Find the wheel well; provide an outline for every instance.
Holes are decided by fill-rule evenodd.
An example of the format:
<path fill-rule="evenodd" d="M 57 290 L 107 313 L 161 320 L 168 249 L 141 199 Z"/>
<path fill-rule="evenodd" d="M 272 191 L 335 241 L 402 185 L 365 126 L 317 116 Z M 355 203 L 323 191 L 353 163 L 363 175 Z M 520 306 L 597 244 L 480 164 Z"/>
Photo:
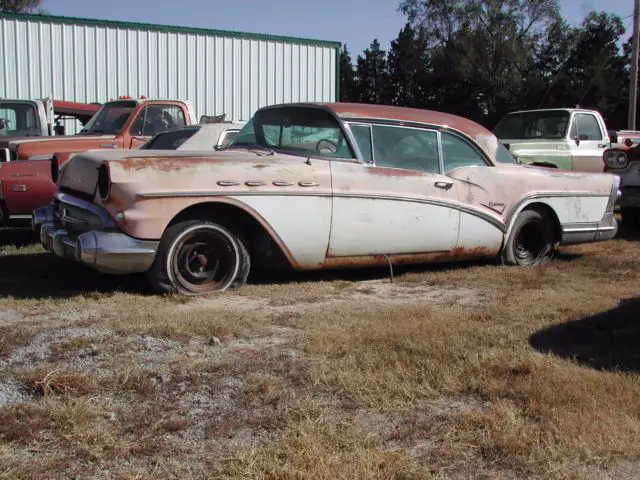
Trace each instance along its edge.
<path fill-rule="evenodd" d="M 168 227 L 182 221 L 194 219 L 205 219 L 214 221 L 228 228 L 241 236 L 245 242 L 251 257 L 252 267 L 288 268 L 292 266 L 283 251 L 265 227 L 253 216 L 242 208 L 230 204 L 218 202 L 208 202 L 190 206 L 180 212 L 171 220 Z"/>
<path fill-rule="evenodd" d="M 562 232 L 560 222 L 556 213 L 549 205 L 542 203 L 533 203 L 526 206 L 522 211 L 530 210 L 534 210 L 550 219 L 553 225 L 554 231 L 554 241 L 556 242 L 560 241 L 562 236 Z"/>

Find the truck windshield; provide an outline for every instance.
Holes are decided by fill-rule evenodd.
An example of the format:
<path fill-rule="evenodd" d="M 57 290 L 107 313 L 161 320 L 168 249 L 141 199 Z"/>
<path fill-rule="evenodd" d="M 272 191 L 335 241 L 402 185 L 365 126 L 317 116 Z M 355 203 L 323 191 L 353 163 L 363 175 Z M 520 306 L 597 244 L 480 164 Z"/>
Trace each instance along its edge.
<path fill-rule="evenodd" d="M 547 111 L 540 111 L 522 112 L 505 115 L 492 131 L 500 139 L 561 139 L 566 137 L 568 124 L 570 119 L 570 112 L 561 110 L 551 110 Z"/>
<path fill-rule="evenodd" d="M 14 102 L 0 102 L 0 136 L 16 137 L 23 136 L 41 136 L 42 133 L 35 105 L 29 102 L 22 103 Z"/>
<path fill-rule="evenodd" d="M 111 102 L 104 105 L 91 119 L 79 133 L 83 135 L 96 134 L 116 134 L 120 132 L 136 108 L 137 103 L 128 101 L 126 102 Z"/>

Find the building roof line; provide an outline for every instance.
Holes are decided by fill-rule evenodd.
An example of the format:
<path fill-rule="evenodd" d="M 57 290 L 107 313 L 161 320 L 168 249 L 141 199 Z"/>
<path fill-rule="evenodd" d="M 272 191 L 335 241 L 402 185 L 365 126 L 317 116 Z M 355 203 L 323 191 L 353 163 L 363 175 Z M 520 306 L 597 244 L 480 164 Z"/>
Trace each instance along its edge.
<path fill-rule="evenodd" d="M 0 19 L 13 20 L 28 20 L 40 22 L 48 22 L 62 24 L 76 24 L 96 26 L 108 28 L 114 28 L 144 30 L 173 33 L 180 33 L 211 36 L 211 35 L 258 40 L 283 42 L 304 45 L 322 46 L 332 48 L 341 48 L 341 42 L 305 38 L 290 36 L 273 35 L 225 30 L 210 29 L 195 27 L 187 27 L 158 24 L 130 22 L 111 20 L 94 19 L 43 14 L 6 13 L 0 13 Z"/>

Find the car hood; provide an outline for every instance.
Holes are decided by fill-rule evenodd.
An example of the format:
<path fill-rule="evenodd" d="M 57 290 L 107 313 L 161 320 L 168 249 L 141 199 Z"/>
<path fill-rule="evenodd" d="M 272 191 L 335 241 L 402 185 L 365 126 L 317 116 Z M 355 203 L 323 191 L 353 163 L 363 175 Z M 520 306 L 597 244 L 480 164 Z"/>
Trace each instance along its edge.
<path fill-rule="evenodd" d="M 259 149 L 235 149 L 215 152 L 163 150 L 97 150 L 78 153 L 65 163 L 61 169 L 58 180 L 59 187 L 89 195 L 95 194 L 98 177 L 98 170 L 103 163 L 108 165 L 112 184 L 135 185 L 145 191 L 167 189 L 210 189 L 216 184 L 212 180 L 224 175 L 231 175 L 239 170 L 267 168 L 289 162 L 303 163 L 307 157 L 279 154 Z"/>

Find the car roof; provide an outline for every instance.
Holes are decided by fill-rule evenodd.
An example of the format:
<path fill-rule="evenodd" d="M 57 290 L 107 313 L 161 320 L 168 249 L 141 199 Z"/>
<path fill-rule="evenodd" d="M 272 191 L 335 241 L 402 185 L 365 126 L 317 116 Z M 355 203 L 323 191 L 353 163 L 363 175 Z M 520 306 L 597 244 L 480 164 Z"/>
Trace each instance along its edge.
<path fill-rule="evenodd" d="M 395 106 L 339 102 L 307 102 L 302 103 L 279 104 L 261 108 L 263 110 L 294 106 L 324 108 L 343 120 L 376 120 L 391 121 L 403 123 L 415 123 L 438 126 L 443 126 L 460 132 L 475 140 L 491 159 L 495 161 L 498 144 L 497 137 L 489 130 L 475 121 L 452 114 L 431 110 Z"/>

